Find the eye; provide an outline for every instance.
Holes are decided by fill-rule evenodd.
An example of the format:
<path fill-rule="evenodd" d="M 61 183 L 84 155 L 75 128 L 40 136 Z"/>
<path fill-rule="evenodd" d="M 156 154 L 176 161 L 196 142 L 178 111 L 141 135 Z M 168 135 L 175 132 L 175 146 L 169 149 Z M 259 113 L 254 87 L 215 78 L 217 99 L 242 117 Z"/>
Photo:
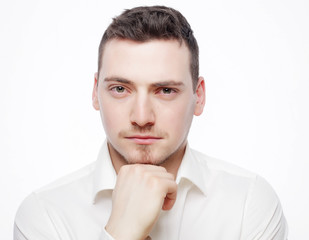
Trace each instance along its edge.
<path fill-rule="evenodd" d="M 123 93 L 125 90 L 125 88 L 121 86 L 117 86 L 112 89 L 118 93 Z"/>
<path fill-rule="evenodd" d="M 178 96 L 179 90 L 174 88 L 167 87 L 164 87 L 157 89 L 156 94 L 161 98 L 167 100 L 171 100 Z"/>
<path fill-rule="evenodd" d="M 127 91 L 125 87 L 121 86 L 112 86 L 114 87 L 110 87 L 110 91 L 116 93 L 120 93 L 118 94 L 122 93 L 125 93 Z"/>
<path fill-rule="evenodd" d="M 110 86 L 108 89 L 108 90 L 113 97 L 120 98 L 128 96 L 128 95 L 130 92 L 130 91 L 127 87 L 119 85 L 113 85 L 115 86 Z"/>
<path fill-rule="evenodd" d="M 173 89 L 169 88 L 162 88 L 162 90 L 161 90 L 163 94 L 171 94 L 173 91 Z"/>
<path fill-rule="evenodd" d="M 179 91 L 173 88 L 165 87 L 164 87 L 158 90 L 159 95 L 160 94 L 167 95 L 173 94 L 178 92 Z"/>

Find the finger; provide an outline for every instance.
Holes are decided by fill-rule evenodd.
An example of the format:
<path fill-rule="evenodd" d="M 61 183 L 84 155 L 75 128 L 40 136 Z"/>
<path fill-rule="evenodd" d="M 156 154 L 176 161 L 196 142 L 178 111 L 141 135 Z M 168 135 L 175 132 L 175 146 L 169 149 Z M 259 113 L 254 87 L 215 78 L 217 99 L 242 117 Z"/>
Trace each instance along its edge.
<path fill-rule="evenodd" d="M 167 171 L 164 167 L 150 164 L 134 164 L 130 166 L 139 167 L 140 167 L 144 169 L 145 170 L 153 172 L 167 172 Z"/>
<path fill-rule="evenodd" d="M 174 175 L 170 173 L 166 172 L 148 172 L 144 173 L 147 175 L 147 173 L 149 177 L 155 177 L 161 179 L 172 180 L 174 181 L 175 179 Z"/>
<path fill-rule="evenodd" d="M 125 165 L 120 168 L 118 175 L 126 174 L 130 174 L 134 173 L 138 174 L 146 171 L 149 172 L 167 172 L 167 170 L 163 167 L 154 165 L 146 164 L 133 164 L 131 165 Z"/>
<path fill-rule="evenodd" d="M 177 195 L 177 185 L 173 180 L 173 182 L 171 181 L 168 187 L 168 193 L 167 193 L 162 206 L 162 210 L 168 210 L 172 209 L 172 208 L 176 201 Z"/>

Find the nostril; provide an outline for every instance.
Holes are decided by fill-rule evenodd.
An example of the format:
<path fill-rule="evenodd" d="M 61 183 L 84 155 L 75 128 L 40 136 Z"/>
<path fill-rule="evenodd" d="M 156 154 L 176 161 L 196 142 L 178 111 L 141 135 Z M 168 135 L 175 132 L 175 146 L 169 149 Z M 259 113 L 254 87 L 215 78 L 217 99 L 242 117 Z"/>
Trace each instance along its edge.
<path fill-rule="evenodd" d="M 147 122 L 147 123 L 142 125 L 137 123 L 138 122 L 132 122 L 133 127 L 135 128 L 134 130 L 141 132 L 145 132 L 150 131 L 154 124 L 154 122 Z"/>
<path fill-rule="evenodd" d="M 150 111 L 146 113 L 147 112 L 138 112 L 136 111 L 135 113 L 134 111 L 130 117 L 130 118 L 132 125 L 138 126 L 141 127 L 146 127 L 154 125 L 155 121 L 155 119 L 154 114 Z"/>
<path fill-rule="evenodd" d="M 148 127 L 154 125 L 155 121 L 155 115 L 151 98 L 148 93 L 147 91 L 141 91 L 143 90 L 136 92 L 138 93 L 134 95 L 134 99 L 132 102 L 130 117 L 130 122 L 131 120 L 132 125 L 142 128 Z"/>

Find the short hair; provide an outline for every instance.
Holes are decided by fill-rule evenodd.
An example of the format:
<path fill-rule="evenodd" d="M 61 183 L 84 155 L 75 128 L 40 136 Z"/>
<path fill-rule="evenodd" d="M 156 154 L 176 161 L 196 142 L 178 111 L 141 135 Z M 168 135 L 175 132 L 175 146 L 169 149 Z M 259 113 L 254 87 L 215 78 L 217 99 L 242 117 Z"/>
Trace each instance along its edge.
<path fill-rule="evenodd" d="M 178 11 L 172 8 L 163 6 L 144 6 L 125 10 L 121 15 L 115 17 L 104 33 L 99 46 L 98 67 L 98 75 L 102 64 L 102 58 L 105 44 L 110 40 L 115 39 L 126 39 L 140 42 L 144 42 L 152 40 L 178 40 L 181 44 L 184 42 L 188 48 L 190 53 L 190 68 L 193 84 L 193 91 L 195 91 L 199 75 L 199 50 L 197 42 L 193 34 L 193 32 L 186 18 Z"/>

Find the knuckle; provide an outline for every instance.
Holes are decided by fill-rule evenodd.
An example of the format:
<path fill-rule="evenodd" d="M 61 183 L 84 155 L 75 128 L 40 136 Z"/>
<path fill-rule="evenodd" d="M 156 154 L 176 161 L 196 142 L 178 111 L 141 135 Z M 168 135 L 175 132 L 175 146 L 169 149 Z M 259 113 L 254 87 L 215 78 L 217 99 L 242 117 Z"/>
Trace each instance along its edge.
<path fill-rule="evenodd" d="M 168 172 L 168 176 L 170 179 L 174 179 L 175 178 L 174 175 L 175 174 L 169 173 Z"/>
<path fill-rule="evenodd" d="M 139 176 L 142 176 L 144 174 L 144 170 L 142 166 L 140 165 L 135 165 L 133 168 L 133 173 Z"/>
<path fill-rule="evenodd" d="M 150 185 L 150 188 L 153 190 L 160 190 L 161 188 L 161 184 L 162 186 L 160 179 L 156 177 L 150 177 L 148 181 Z"/>
<path fill-rule="evenodd" d="M 129 170 L 129 166 L 127 165 L 123 165 L 120 169 L 118 175 L 125 175 Z"/>
<path fill-rule="evenodd" d="M 166 168 L 161 166 L 158 166 L 159 169 L 163 172 L 167 172 Z"/>

